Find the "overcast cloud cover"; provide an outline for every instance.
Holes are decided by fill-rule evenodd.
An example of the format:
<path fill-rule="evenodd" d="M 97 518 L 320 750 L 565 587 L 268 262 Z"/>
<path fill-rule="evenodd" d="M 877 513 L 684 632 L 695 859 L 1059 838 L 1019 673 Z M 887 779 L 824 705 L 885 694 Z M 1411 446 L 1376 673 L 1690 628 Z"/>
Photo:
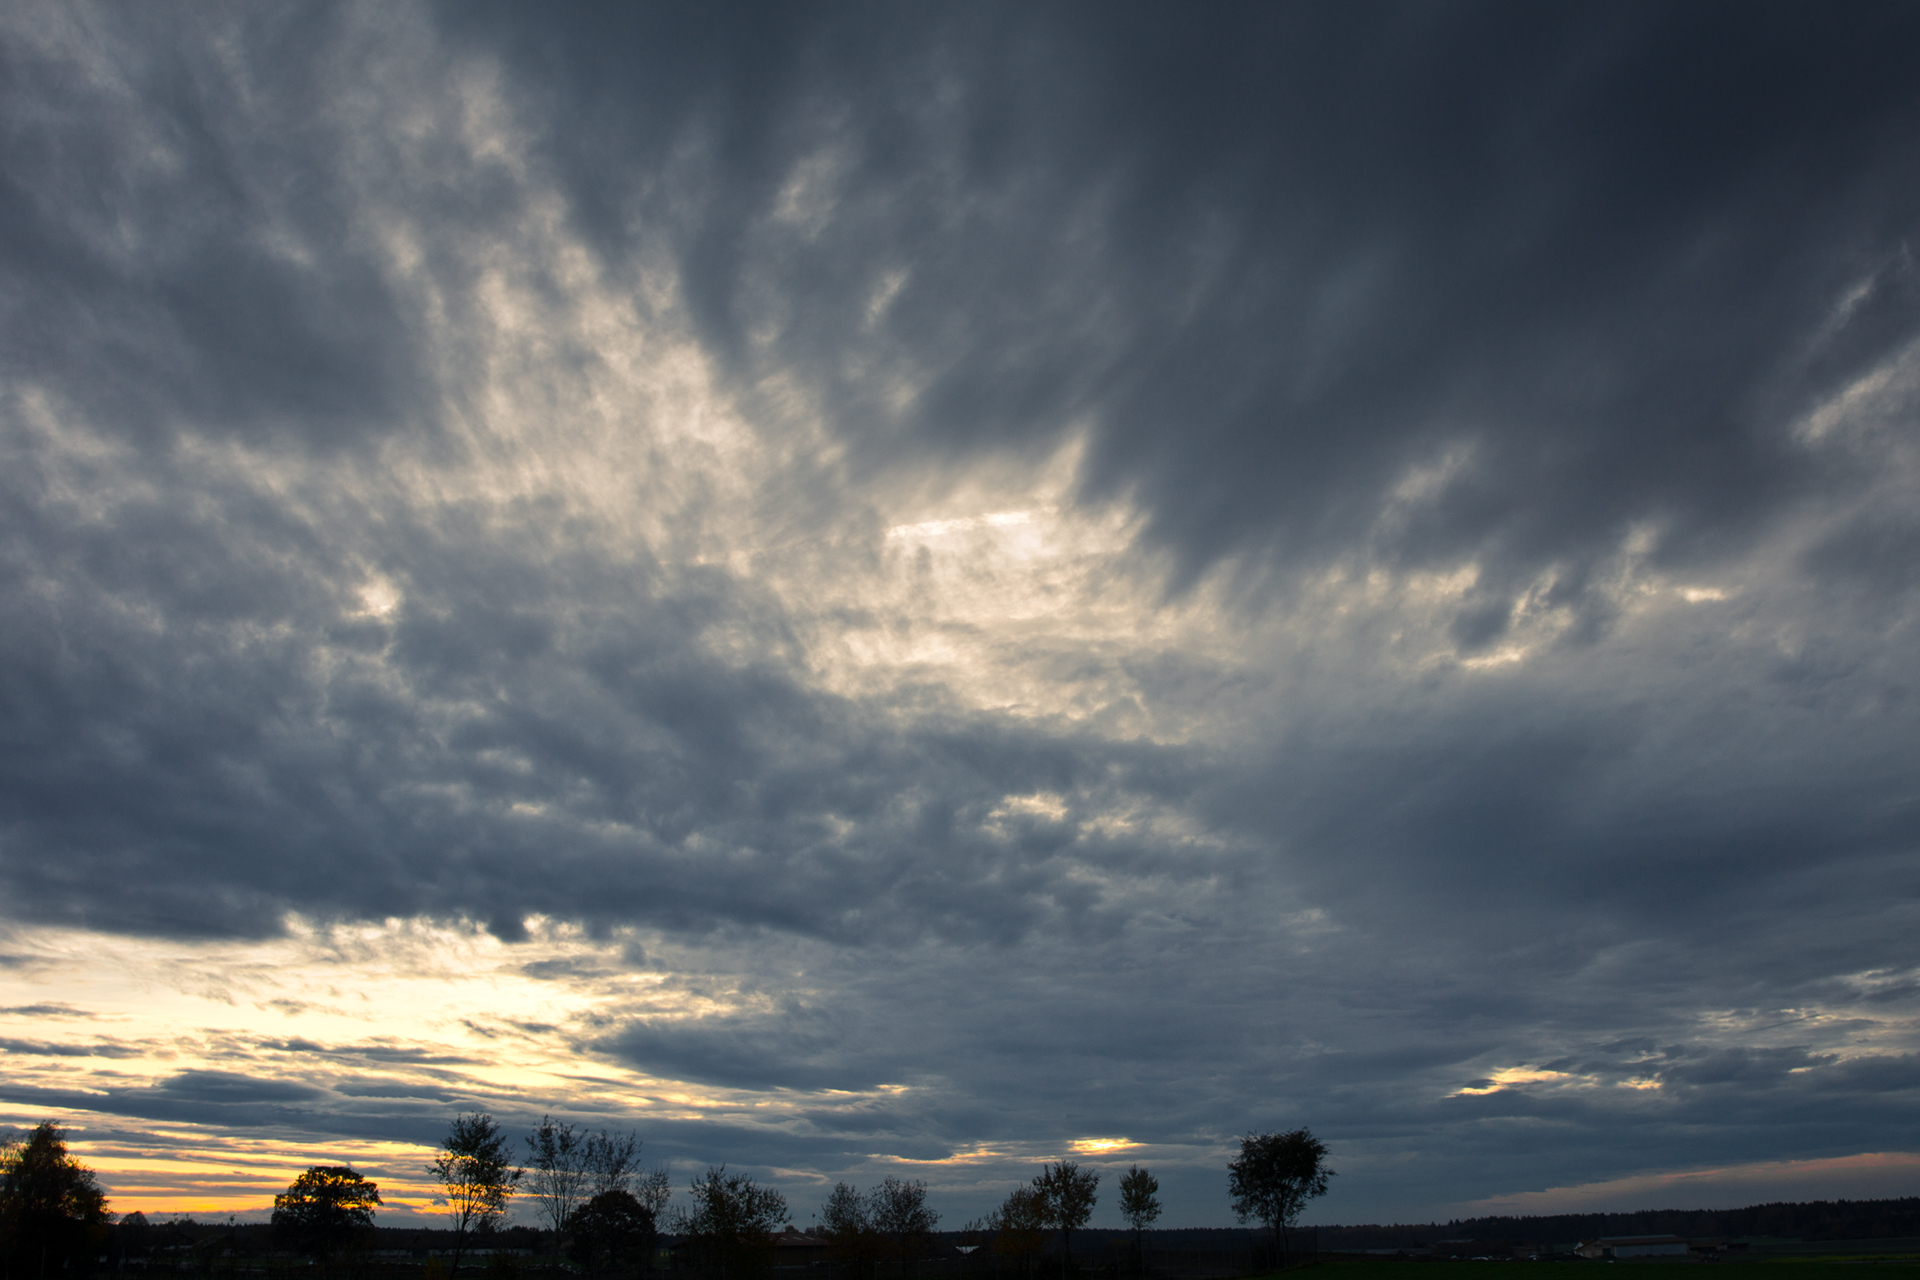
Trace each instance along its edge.
<path fill-rule="evenodd" d="M 1161 1171 L 1173 1225 L 1225 1225 L 1224 1156 L 1244 1130 L 1312 1125 L 1340 1173 L 1321 1220 L 1420 1219 L 1474 1203 L 1577 1207 L 1911 1192 L 1919 1163 L 1920 583 L 1920 10 L 1899 4 L 591 5 L 14 5 L 0 16 L 0 880 L 6 1118 L 70 1117 L 118 1205 L 251 1204 L 330 1152 L 406 1182 L 456 1109 L 629 1125 L 683 1172 L 722 1159 L 781 1185 L 803 1221 L 836 1177 L 924 1176 L 951 1226 L 1061 1154 Z M 211 1135 L 258 1184 L 154 1173 Z"/>

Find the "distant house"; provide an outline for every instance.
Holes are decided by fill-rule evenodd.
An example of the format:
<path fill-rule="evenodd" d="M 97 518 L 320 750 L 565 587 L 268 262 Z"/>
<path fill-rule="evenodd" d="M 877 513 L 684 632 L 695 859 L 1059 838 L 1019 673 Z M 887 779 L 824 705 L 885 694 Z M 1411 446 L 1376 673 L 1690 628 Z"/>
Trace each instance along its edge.
<path fill-rule="evenodd" d="M 1685 1238 L 1668 1234 L 1638 1236 L 1604 1237 L 1582 1242 L 1575 1251 L 1581 1256 L 1592 1259 L 1604 1258 L 1617 1259 L 1688 1254 L 1688 1243 Z"/>
<path fill-rule="evenodd" d="M 774 1265 L 778 1267 L 803 1266 L 827 1260 L 830 1242 L 824 1238 L 803 1233 L 788 1225 L 783 1231 L 773 1237 L 775 1252 Z"/>

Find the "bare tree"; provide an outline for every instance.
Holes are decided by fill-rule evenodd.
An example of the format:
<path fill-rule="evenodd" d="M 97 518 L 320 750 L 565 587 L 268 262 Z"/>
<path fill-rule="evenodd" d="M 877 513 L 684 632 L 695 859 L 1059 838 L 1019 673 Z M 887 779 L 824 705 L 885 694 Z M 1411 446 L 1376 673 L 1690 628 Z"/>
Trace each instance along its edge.
<path fill-rule="evenodd" d="M 469 1232 L 488 1228 L 505 1213 L 506 1204 L 523 1174 L 511 1161 L 508 1139 L 489 1114 L 478 1113 L 471 1115 L 457 1115 L 429 1171 L 443 1188 L 456 1231 L 452 1274 L 456 1276 Z"/>
<path fill-rule="evenodd" d="M 538 1202 L 540 1215 L 549 1225 L 553 1234 L 554 1267 L 558 1270 L 563 1234 L 568 1220 L 588 1195 L 592 1172 L 589 1162 L 590 1136 L 571 1124 L 555 1124 L 549 1116 L 543 1116 L 542 1123 L 526 1139 L 530 1152 L 528 1164 L 528 1193 Z"/>
<path fill-rule="evenodd" d="M 1070 1266 L 1070 1231 L 1086 1223 L 1097 1200 L 1096 1191 L 1100 1175 L 1092 1171 L 1081 1171 L 1076 1162 L 1061 1161 L 1056 1164 L 1043 1166 L 1043 1173 L 1033 1179 L 1034 1190 L 1040 1195 L 1048 1224 L 1059 1227 L 1063 1233 L 1063 1276 Z"/>
<path fill-rule="evenodd" d="M 644 1271 L 657 1237 L 658 1213 L 632 1193 L 642 1144 L 635 1132 L 616 1134 L 604 1129 L 597 1133 L 580 1135 L 585 1200 L 570 1211 L 564 1222 L 566 1252 L 592 1270 L 602 1258 L 617 1269 L 621 1257 L 638 1252 Z M 554 1149 L 566 1145 L 555 1126 Z"/>
<path fill-rule="evenodd" d="M 667 1214 L 672 1195 L 671 1173 L 668 1165 L 660 1164 L 638 1177 L 634 1193 L 635 1197 L 651 1216 L 656 1224 L 665 1224 L 668 1220 Z M 650 1265 L 651 1255 L 650 1251 L 642 1257 L 641 1271 L 643 1276 Z"/>
<path fill-rule="evenodd" d="M 1229 1163 L 1229 1190 L 1234 1210 L 1242 1222 L 1254 1217 L 1267 1224 L 1271 1237 L 1279 1237 L 1282 1269 L 1287 1265 L 1288 1233 L 1307 1200 L 1324 1194 L 1333 1171 L 1323 1166 L 1328 1148 L 1305 1127 L 1283 1133 L 1250 1133 L 1242 1139 L 1240 1158 Z"/>
<path fill-rule="evenodd" d="M 631 1132 L 616 1135 L 604 1130 L 587 1138 L 585 1158 L 590 1177 L 592 1197 L 615 1191 L 630 1191 L 630 1185 L 638 1170 L 642 1144 L 637 1135 Z"/>

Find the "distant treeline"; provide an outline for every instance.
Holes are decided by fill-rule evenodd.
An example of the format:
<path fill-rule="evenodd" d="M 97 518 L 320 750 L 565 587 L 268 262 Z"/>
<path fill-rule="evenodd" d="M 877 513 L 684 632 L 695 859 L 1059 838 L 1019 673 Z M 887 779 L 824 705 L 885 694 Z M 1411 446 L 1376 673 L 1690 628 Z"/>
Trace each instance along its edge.
<path fill-rule="evenodd" d="M 1317 1233 L 1321 1251 L 1423 1247 L 1442 1240 L 1464 1238 L 1523 1243 L 1569 1242 L 1602 1236 L 1672 1234 L 1690 1238 L 1724 1237 L 1822 1240 L 1920 1237 L 1920 1196 L 1899 1199 L 1777 1202 L 1730 1210 L 1648 1210 L 1629 1213 L 1483 1217 L 1422 1224 L 1304 1226 L 1296 1230 Z M 1251 1234 L 1248 1228 L 1151 1230 L 1149 1240 L 1157 1248 L 1223 1249 L 1244 1247 Z M 377 1227 L 372 1248 L 446 1250 L 452 1231 L 421 1227 Z M 156 1231 L 183 1242 L 236 1231 L 226 1224 L 188 1222 L 155 1224 Z M 549 1234 L 523 1225 L 499 1230 L 486 1247 L 540 1248 Z M 1099 1253 L 1109 1241 L 1130 1238 L 1127 1231 L 1090 1228 L 1083 1233 L 1090 1252 Z M 930 1237 L 941 1243 L 969 1243 L 979 1238 L 976 1232 L 935 1230 Z M 267 1240 L 267 1224 L 242 1224 L 236 1229 L 243 1243 Z M 1050 1240 L 1048 1253 L 1059 1245 Z"/>
<path fill-rule="evenodd" d="M 272 1226 L 263 1222 L 231 1224 L 223 1220 L 200 1221 L 189 1216 L 157 1219 L 149 1225 L 148 1243 L 162 1246 L 231 1239 L 242 1252 L 265 1252 L 273 1246 Z M 449 1252 L 455 1232 L 448 1228 L 411 1226 L 374 1226 L 363 1236 L 366 1249 Z M 1241 1249 L 1265 1233 L 1259 1228 L 1153 1230 L 1147 1234 L 1156 1247 L 1211 1250 Z M 490 1231 L 479 1248 L 545 1251 L 550 1247 L 551 1231 L 518 1224 Z M 1131 1242 L 1133 1233 L 1125 1229 L 1088 1228 L 1074 1233 L 1074 1250 L 1080 1251 L 1083 1236 L 1091 1251 L 1098 1252 L 1111 1242 Z M 979 1244 L 985 1234 L 977 1229 L 928 1232 L 928 1240 L 941 1246 Z M 1040 1251 L 1056 1256 L 1061 1244 L 1057 1237 L 1048 1240 Z"/>
<path fill-rule="evenodd" d="M 269 1222 L 230 1223 L 226 1221 L 200 1221 L 190 1216 L 146 1220 L 142 1214 L 137 1230 L 145 1232 L 140 1241 L 149 1250 L 181 1244 L 197 1244 L 213 1240 L 231 1240 L 240 1253 L 267 1253 L 274 1245 L 274 1229 Z M 445 1228 L 375 1226 L 364 1234 L 364 1245 L 367 1249 L 449 1252 L 456 1232 Z M 545 1250 L 551 1239 L 550 1233 L 522 1224 L 491 1231 L 481 1249 L 502 1249 Z M 114 1230 L 127 1226 L 126 1218 Z"/>
<path fill-rule="evenodd" d="M 1691 1238 L 1722 1237 L 1746 1238 L 1761 1237 L 1812 1240 L 1870 1239 L 1920 1236 L 1920 1198 L 1766 1203 L 1733 1210 L 1647 1210 L 1624 1213 L 1483 1217 L 1424 1224 L 1319 1226 L 1318 1248 L 1331 1251 L 1421 1247 L 1446 1239 L 1466 1238 L 1523 1243 L 1569 1242 L 1604 1236 L 1670 1234 Z"/>

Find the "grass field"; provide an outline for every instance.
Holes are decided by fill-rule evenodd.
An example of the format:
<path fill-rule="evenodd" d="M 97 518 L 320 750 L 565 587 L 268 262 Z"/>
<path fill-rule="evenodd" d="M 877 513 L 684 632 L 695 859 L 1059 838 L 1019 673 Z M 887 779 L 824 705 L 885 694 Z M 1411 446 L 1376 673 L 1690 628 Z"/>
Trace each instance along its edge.
<path fill-rule="evenodd" d="M 1687 1258 L 1649 1259 L 1612 1263 L 1597 1262 L 1561 1263 L 1438 1261 L 1419 1259 L 1342 1260 L 1313 1263 L 1287 1270 L 1284 1280 L 1494 1280 L 1493 1273 L 1521 1272 L 1510 1280 L 1603 1280 L 1588 1273 L 1593 1269 L 1608 1268 L 1615 1274 L 1623 1270 L 1683 1270 L 1702 1279 L 1729 1272 L 1735 1277 L 1755 1273 L 1754 1280 L 1863 1280 L 1863 1271 L 1874 1277 L 1920 1277 L 1920 1256 L 1881 1258 L 1870 1255 L 1848 1255 L 1844 1259 L 1828 1257 L 1761 1257 L 1705 1264 Z M 1280 1272 L 1253 1280 L 1281 1280 Z"/>

